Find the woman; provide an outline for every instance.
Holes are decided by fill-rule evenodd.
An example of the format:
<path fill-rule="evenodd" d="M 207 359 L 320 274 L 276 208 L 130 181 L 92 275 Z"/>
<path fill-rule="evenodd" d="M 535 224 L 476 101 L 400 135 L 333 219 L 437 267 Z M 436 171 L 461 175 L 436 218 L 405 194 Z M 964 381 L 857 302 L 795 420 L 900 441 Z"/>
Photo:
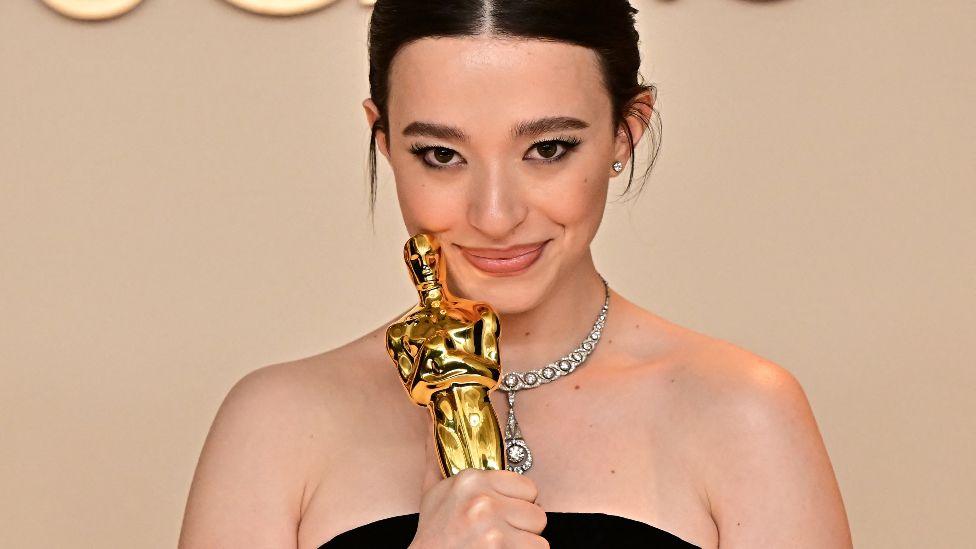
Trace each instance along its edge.
<path fill-rule="evenodd" d="M 626 0 L 379 0 L 370 25 L 370 97 L 362 104 L 377 147 L 392 167 L 407 233 L 428 233 L 438 237 L 454 295 L 491 303 L 503 328 L 499 342 L 504 372 L 538 371 L 590 342 L 590 350 L 545 382 L 520 376 L 521 389 L 491 391 L 490 398 L 502 425 L 515 395 L 519 438 L 533 463 L 520 471 L 467 469 L 445 480 L 438 469 L 429 416 L 407 399 L 384 343 L 392 317 L 352 343 L 306 359 L 263 367 L 248 374 L 231 389 L 211 426 L 190 491 L 180 544 L 183 549 L 225 547 L 446 547 L 561 547 L 850 548 L 849 528 L 834 473 L 803 390 L 787 370 L 741 348 L 675 324 L 635 305 L 608 287 L 593 262 L 590 245 L 601 222 L 611 180 L 623 172 L 654 113 L 655 87 L 640 83 L 635 11 Z"/>

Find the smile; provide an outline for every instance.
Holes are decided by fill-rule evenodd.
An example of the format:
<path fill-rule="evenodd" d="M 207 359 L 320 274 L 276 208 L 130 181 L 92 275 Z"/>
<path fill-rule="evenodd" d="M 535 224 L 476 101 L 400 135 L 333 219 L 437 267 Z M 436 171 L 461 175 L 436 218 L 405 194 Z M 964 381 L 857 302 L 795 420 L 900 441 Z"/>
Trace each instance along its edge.
<path fill-rule="evenodd" d="M 549 240 L 541 242 L 502 249 L 472 248 L 458 247 L 468 262 L 478 269 L 486 273 L 497 276 L 511 276 L 520 274 L 534 264 L 541 255 Z"/>

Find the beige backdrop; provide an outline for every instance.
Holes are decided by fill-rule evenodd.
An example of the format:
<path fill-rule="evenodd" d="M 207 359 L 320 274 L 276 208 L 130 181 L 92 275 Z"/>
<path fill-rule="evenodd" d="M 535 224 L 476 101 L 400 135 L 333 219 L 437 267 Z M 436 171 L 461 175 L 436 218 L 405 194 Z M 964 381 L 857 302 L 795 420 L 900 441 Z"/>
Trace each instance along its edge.
<path fill-rule="evenodd" d="M 383 163 L 375 235 L 367 222 L 365 163 L 368 135 L 360 103 L 367 95 L 365 36 L 369 9 L 347 0 L 303 17 L 275 18 L 253 15 L 216 0 L 148 1 L 124 17 L 101 23 L 72 22 L 33 0 L 0 2 L 0 416 L 0 547 L 174 547 L 191 476 L 213 415 L 232 383 L 254 368 L 321 352 L 344 343 L 406 308 L 413 297 L 399 253 L 405 236 L 388 167 Z M 638 202 L 611 205 L 594 247 L 598 266 L 618 291 L 669 319 L 751 349 L 793 371 L 808 392 L 840 481 L 858 548 L 970 547 L 976 452 L 974 349 L 976 342 L 976 221 L 974 3 L 969 0 L 787 0 L 778 2 L 637 0 L 646 78 L 658 85 L 664 133 L 660 161 Z"/>

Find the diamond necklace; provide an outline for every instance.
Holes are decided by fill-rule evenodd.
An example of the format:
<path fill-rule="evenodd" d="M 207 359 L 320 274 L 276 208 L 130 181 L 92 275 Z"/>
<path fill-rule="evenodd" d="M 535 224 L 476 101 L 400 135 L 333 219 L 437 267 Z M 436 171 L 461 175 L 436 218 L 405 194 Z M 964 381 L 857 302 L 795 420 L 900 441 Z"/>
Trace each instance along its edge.
<path fill-rule="evenodd" d="M 589 334 L 578 347 L 565 356 L 543 367 L 523 372 L 508 372 L 497 388 L 507 392 L 509 411 L 504 435 L 506 456 L 508 463 L 506 469 L 522 474 L 532 467 L 533 461 L 531 452 L 524 440 L 514 410 L 516 391 L 534 388 L 553 381 L 571 373 L 584 362 L 594 350 L 602 334 L 609 305 L 610 294 L 607 281 L 600 275 L 605 291 L 605 302 Z"/>

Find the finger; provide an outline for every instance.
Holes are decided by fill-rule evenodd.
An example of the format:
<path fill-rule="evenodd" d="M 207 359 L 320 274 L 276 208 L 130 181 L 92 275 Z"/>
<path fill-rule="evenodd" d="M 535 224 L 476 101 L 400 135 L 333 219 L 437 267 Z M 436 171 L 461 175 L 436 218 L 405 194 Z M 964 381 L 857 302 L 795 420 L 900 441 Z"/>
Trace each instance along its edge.
<path fill-rule="evenodd" d="M 516 529 L 537 534 L 541 534 L 547 523 L 547 516 L 545 512 L 539 505 L 522 500 L 510 498 L 505 503 L 505 518 L 506 522 Z"/>
<path fill-rule="evenodd" d="M 499 493 L 506 496 L 531 502 L 535 501 L 538 495 L 538 491 L 535 482 L 528 477 L 513 471 L 505 470 L 500 470 L 496 471 L 490 471 L 491 477 L 491 486 Z"/>
<path fill-rule="evenodd" d="M 517 531 L 510 536 L 511 545 L 505 545 L 506 549 L 549 549 L 549 542 L 544 538 L 533 533 L 522 531 Z"/>

